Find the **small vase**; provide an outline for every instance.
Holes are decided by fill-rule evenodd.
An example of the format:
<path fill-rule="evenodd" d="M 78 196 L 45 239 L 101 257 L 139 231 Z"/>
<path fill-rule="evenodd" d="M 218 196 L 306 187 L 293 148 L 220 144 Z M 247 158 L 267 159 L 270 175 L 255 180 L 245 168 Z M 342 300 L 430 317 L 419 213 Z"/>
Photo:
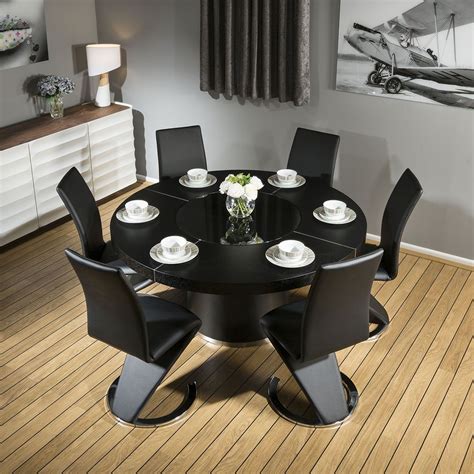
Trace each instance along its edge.
<path fill-rule="evenodd" d="M 63 97 L 59 94 L 60 95 L 56 95 L 49 98 L 49 109 L 51 117 L 54 119 L 62 118 L 64 115 L 64 108 Z"/>
<path fill-rule="evenodd" d="M 244 196 L 238 198 L 234 198 L 230 196 L 227 196 L 226 201 L 226 208 L 230 215 L 237 218 L 245 218 L 251 215 L 255 207 L 255 200 L 251 200 Z"/>

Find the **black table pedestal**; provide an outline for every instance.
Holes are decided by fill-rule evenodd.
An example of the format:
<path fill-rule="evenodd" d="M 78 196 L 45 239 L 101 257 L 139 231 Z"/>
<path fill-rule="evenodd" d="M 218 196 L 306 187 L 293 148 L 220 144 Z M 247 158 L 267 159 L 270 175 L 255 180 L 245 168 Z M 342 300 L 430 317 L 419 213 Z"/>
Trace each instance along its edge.
<path fill-rule="evenodd" d="M 234 346 L 242 346 L 257 345 L 263 343 L 266 337 L 260 327 L 259 319 L 270 311 L 282 305 L 289 303 L 290 299 L 290 292 L 281 292 L 256 295 L 219 295 L 191 292 L 187 292 L 187 308 L 201 319 L 202 323 L 199 333 L 211 342 Z"/>

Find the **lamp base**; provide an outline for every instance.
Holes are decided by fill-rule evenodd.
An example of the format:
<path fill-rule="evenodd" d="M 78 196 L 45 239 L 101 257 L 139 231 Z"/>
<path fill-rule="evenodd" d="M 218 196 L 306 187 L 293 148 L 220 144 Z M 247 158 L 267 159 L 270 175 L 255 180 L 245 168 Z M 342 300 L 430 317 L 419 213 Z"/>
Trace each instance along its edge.
<path fill-rule="evenodd" d="M 95 103 L 96 107 L 107 107 L 111 105 L 111 100 L 108 73 L 100 74 L 100 80 L 99 85 L 96 96 Z"/>

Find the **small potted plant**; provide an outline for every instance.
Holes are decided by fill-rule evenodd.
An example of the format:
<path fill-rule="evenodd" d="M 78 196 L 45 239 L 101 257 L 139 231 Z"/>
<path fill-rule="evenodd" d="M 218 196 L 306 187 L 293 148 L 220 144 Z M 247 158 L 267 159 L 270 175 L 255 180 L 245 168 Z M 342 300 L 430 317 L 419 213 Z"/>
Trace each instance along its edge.
<path fill-rule="evenodd" d="M 50 75 L 41 78 L 38 82 L 37 87 L 39 96 L 47 98 L 49 105 L 50 116 L 54 119 L 64 117 L 64 112 L 63 95 L 72 93 L 75 88 L 75 84 L 69 78 L 60 76 Z"/>
<path fill-rule="evenodd" d="M 240 173 L 236 175 L 230 174 L 225 179 L 220 185 L 220 194 L 227 194 L 226 203 L 226 208 L 230 215 L 237 218 L 244 218 L 250 216 L 255 207 L 255 202 L 258 197 L 258 192 L 263 186 L 262 182 L 258 177 L 248 174 Z"/>

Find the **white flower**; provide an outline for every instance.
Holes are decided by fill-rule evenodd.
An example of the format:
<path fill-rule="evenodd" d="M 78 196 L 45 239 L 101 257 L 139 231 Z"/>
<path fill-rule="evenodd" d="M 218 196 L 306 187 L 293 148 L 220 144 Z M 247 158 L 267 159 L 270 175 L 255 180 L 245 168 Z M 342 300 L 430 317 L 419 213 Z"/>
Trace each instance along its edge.
<path fill-rule="evenodd" d="M 260 190 L 264 186 L 262 182 L 258 177 L 254 176 L 252 176 L 250 180 L 250 184 L 252 184 L 258 190 Z"/>
<path fill-rule="evenodd" d="M 227 181 L 222 181 L 224 182 L 221 182 L 219 190 L 221 194 L 226 194 L 231 184 L 231 183 Z"/>
<path fill-rule="evenodd" d="M 227 195 L 234 198 L 239 198 L 243 196 L 244 194 L 244 188 L 241 184 L 237 183 L 232 183 L 229 187 L 228 192 L 227 190 Z"/>
<path fill-rule="evenodd" d="M 232 174 L 229 174 L 225 179 L 225 181 L 228 181 L 230 178 L 234 178 L 236 176 Z"/>
<path fill-rule="evenodd" d="M 245 195 L 246 195 L 248 199 L 252 200 L 256 200 L 258 196 L 258 191 L 257 187 L 253 184 L 251 183 L 244 186 Z"/>

